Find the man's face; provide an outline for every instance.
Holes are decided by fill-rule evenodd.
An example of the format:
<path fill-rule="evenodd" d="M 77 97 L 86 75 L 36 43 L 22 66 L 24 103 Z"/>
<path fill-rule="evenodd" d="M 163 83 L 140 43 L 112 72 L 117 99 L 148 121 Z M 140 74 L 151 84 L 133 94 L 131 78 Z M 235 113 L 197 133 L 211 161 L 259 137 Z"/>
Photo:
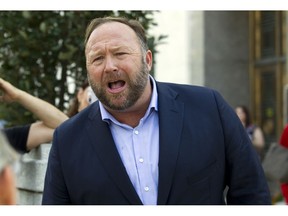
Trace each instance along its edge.
<path fill-rule="evenodd" d="M 124 110 L 133 106 L 143 93 L 149 79 L 148 76 L 151 66 L 152 57 L 150 51 L 143 53 L 141 49 L 140 43 L 134 31 L 129 27 L 121 23 L 115 22 L 103 24 L 94 30 L 90 36 L 85 49 L 87 71 L 90 84 L 98 99 L 106 106 L 114 110 Z"/>

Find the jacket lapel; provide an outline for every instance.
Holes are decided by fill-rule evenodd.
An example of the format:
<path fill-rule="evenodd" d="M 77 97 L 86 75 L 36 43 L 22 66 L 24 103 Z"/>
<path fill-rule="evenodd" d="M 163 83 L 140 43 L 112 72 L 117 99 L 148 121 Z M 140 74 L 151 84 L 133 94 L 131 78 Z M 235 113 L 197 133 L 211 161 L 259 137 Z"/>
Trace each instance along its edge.
<path fill-rule="evenodd" d="M 89 116 L 90 122 L 86 125 L 87 133 L 90 137 L 93 147 L 98 157 L 111 178 L 118 187 L 128 201 L 132 204 L 141 205 L 142 203 L 135 190 L 126 171 L 116 147 L 111 133 L 109 128 L 108 123 L 102 121 L 99 107 L 99 103 L 95 103 L 92 111 Z"/>
<path fill-rule="evenodd" d="M 167 203 L 167 202 L 171 187 L 176 165 L 183 124 L 184 103 L 176 101 L 177 93 L 167 87 L 167 86 L 157 82 L 158 91 L 159 103 L 159 155 L 159 173 L 158 192 L 158 196 L 157 205 L 163 205 Z"/>

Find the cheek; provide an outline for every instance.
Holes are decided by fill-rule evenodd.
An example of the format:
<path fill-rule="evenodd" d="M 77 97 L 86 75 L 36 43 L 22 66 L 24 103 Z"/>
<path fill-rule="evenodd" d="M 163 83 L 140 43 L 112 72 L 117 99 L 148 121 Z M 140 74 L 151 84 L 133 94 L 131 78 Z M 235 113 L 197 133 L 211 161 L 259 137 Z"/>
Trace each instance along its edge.
<path fill-rule="evenodd" d="M 140 61 L 138 60 L 132 60 L 129 62 L 125 62 L 120 65 L 119 66 L 120 71 L 122 71 L 126 73 L 126 75 L 132 79 L 136 77 L 140 72 L 142 68 L 142 65 Z"/>
<path fill-rule="evenodd" d="M 97 67 L 89 67 L 88 69 L 87 67 L 87 72 L 89 77 L 91 80 L 91 81 L 95 82 L 95 81 L 97 82 L 102 79 L 101 78 L 103 75 L 103 69 L 102 71 L 99 67 L 95 68 Z"/>

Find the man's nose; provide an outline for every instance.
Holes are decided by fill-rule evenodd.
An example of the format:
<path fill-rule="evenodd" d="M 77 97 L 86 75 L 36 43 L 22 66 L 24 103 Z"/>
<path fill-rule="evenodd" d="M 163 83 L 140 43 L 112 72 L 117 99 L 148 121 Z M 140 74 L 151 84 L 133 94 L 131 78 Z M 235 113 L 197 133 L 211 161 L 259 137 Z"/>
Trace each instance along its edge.
<path fill-rule="evenodd" d="M 105 60 L 105 67 L 104 71 L 107 72 L 117 71 L 118 69 L 116 60 L 111 56 L 107 56 Z"/>

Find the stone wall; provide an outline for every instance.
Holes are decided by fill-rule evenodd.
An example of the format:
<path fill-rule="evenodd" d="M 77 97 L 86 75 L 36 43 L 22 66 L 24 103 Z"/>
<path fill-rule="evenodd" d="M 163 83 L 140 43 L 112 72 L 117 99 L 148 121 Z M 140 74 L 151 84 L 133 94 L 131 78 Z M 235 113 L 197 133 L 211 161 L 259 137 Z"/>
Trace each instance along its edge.
<path fill-rule="evenodd" d="M 205 86 L 218 90 L 226 100 L 232 107 L 242 104 L 250 107 L 250 91 L 249 68 L 249 11 L 206 11 L 204 18 L 204 23 L 203 27 L 205 28 L 203 36 L 204 38 L 204 70 Z"/>
<path fill-rule="evenodd" d="M 43 144 L 35 149 L 34 149 L 28 153 L 24 154 L 21 158 L 18 165 L 16 175 L 16 184 L 17 188 L 18 196 L 17 204 L 22 205 L 40 205 L 42 201 L 42 196 L 44 185 L 44 181 L 47 165 L 49 152 L 52 144 Z"/>

